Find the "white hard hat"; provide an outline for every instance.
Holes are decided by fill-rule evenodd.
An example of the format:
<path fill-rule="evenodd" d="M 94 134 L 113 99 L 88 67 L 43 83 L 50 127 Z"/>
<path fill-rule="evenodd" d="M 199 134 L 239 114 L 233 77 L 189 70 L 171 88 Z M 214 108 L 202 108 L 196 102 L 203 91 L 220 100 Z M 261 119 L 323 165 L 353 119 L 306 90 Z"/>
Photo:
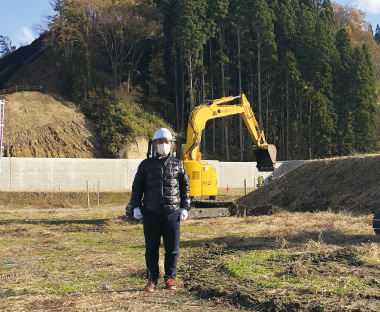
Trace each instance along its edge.
<path fill-rule="evenodd" d="M 160 128 L 154 133 L 154 137 L 153 140 L 159 139 L 162 138 L 166 138 L 172 141 L 173 139 L 171 132 L 166 128 Z"/>

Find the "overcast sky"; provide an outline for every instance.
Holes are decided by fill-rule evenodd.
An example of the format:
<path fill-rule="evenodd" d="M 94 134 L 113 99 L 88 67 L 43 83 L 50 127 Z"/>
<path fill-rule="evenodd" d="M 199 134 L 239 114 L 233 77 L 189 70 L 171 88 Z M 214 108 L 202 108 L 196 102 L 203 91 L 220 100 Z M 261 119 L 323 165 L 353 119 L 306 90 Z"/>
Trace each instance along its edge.
<path fill-rule="evenodd" d="M 46 28 L 46 16 L 53 13 L 49 0 L 0 0 L 0 35 L 4 35 L 10 37 L 13 44 L 17 46 L 31 43 L 38 35 L 38 31 L 35 30 L 38 25 L 41 25 Z M 335 0 L 334 2 L 345 5 L 356 6 L 363 10 L 367 15 L 367 20 L 373 25 L 373 29 L 376 29 L 376 25 L 380 23 L 380 0 Z"/>

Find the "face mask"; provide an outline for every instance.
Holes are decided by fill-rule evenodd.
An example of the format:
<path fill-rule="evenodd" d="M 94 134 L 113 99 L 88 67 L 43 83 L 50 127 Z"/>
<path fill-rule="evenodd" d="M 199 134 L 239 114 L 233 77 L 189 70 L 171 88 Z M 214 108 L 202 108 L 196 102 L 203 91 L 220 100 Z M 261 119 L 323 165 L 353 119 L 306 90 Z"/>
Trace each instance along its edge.
<path fill-rule="evenodd" d="M 171 144 L 167 144 L 163 143 L 164 144 L 158 144 L 156 148 L 159 155 L 160 154 L 161 156 L 165 156 L 169 154 L 170 152 Z"/>

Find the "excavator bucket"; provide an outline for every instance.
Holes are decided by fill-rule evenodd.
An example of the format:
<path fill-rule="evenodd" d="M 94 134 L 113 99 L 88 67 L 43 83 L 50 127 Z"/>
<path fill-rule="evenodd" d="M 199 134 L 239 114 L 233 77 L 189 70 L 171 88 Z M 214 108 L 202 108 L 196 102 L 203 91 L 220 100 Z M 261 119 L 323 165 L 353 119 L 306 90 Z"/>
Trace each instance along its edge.
<path fill-rule="evenodd" d="M 274 171 L 274 166 L 276 162 L 276 157 L 277 151 L 275 146 L 270 144 L 269 144 L 267 149 L 256 149 L 254 152 L 255 157 L 257 162 L 257 167 L 259 171 Z"/>

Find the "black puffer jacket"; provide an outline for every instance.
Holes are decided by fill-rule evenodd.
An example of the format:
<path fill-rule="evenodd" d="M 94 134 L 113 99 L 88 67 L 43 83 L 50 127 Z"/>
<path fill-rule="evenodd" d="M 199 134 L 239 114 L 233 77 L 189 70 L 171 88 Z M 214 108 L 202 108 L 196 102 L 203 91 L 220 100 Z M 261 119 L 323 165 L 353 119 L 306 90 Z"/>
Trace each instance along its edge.
<path fill-rule="evenodd" d="M 168 214 L 182 208 L 190 210 L 189 185 L 188 178 L 183 165 L 181 161 L 172 157 L 160 158 L 156 156 L 142 161 L 137 170 L 132 187 L 132 194 L 130 203 L 133 209 L 137 207 L 141 207 L 143 214 L 145 209 L 161 214 Z"/>

